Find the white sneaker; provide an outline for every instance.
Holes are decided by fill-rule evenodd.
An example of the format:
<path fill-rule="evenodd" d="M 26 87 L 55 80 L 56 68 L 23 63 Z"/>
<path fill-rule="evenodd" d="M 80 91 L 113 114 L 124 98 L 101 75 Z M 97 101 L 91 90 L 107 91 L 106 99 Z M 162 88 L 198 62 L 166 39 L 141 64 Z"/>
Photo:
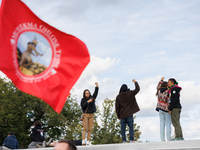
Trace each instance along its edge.
<path fill-rule="evenodd" d="M 87 140 L 86 145 L 92 145 L 90 141 L 88 141 Z"/>
<path fill-rule="evenodd" d="M 82 145 L 86 145 L 86 144 L 85 140 L 82 140 Z"/>

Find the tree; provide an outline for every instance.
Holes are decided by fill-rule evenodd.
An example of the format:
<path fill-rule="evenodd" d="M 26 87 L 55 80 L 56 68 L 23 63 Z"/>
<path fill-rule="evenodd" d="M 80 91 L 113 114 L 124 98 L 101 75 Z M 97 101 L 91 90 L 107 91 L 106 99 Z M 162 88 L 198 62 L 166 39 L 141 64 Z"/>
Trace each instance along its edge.
<path fill-rule="evenodd" d="M 115 100 L 113 100 L 105 99 L 102 105 L 103 105 L 103 110 L 101 114 L 98 108 L 97 110 L 98 110 L 96 114 L 95 115 L 94 124 L 91 139 L 93 142 L 93 144 L 105 144 L 116 143 L 120 143 L 122 142 L 121 135 L 121 127 L 120 122 L 118 119 L 114 108 Z M 135 134 L 134 136 L 136 142 L 140 137 L 141 132 L 139 130 L 140 127 L 135 123 L 134 126 L 134 130 Z M 128 131 L 128 126 L 126 130 Z M 100 118 L 96 117 L 99 116 Z M 99 118 L 100 120 L 100 121 L 98 120 Z M 98 124 L 100 123 L 101 125 Z"/>
<path fill-rule="evenodd" d="M 4 139 L 7 135 L 9 134 L 7 133 L 11 131 L 15 133 L 16 137 L 18 137 L 18 140 L 23 141 L 21 144 L 22 146 L 30 141 L 28 137 L 28 133 L 29 135 L 30 133 L 29 129 L 31 125 L 31 120 L 28 116 L 27 118 L 27 109 L 26 104 L 24 98 L 22 101 L 21 97 L 22 93 L 17 91 L 19 90 L 9 81 L 4 80 L 6 79 L 0 79 L 0 104 L 1 102 L 0 111 L 0 140 L 2 144 Z"/>
<path fill-rule="evenodd" d="M 32 125 L 35 120 L 40 120 L 42 124 L 46 134 L 46 139 L 49 139 L 51 137 L 57 139 L 67 137 L 68 139 L 79 138 L 81 137 L 80 124 L 78 118 L 82 115 L 80 107 L 77 103 L 76 99 L 70 95 L 67 100 L 61 113 L 59 114 L 54 111 L 50 106 L 38 98 L 28 94 L 22 92 L 13 85 L 12 82 L 5 79 L 0 79 L 0 136 L 0 143 L 4 143 L 3 142 L 9 132 L 14 132 L 19 142 L 20 148 L 26 148 L 31 141 L 30 137 L 31 129 Z"/>
<path fill-rule="evenodd" d="M 73 140 L 78 139 L 82 139 L 82 124 L 80 122 L 80 118 L 82 114 L 81 108 L 80 104 L 78 104 L 76 99 L 71 97 L 67 101 L 66 109 L 64 106 L 64 110 L 63 108 L 62 113 L 67 119 L 65 124 L 66 128 L 66 133 L 65 138 L 68 139 Z"/>

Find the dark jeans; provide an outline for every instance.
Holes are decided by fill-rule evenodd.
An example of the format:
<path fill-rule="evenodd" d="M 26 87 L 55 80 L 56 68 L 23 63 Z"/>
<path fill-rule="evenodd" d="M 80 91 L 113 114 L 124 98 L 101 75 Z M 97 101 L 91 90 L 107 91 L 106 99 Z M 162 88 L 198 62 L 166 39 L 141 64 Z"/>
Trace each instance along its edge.
<path fill-rule="evenodd" d="M 134 120 L 133 119 L 133 115 L 130 116 L 122 119 L 121 120 L 121 129 L 122 141 L 125 142 L 126 142 L 126 133 L 125 135 L 126 131 L 126 124 L 127 124 L 129 128 L 129 132 L 130 136 L 129 139 L 130 141 L 134 141 L 134 133 L 133 126 Z"/>
<path fill-rule="evenodd" d="M 171 120 L 173 125 L 175 129 L 175 137 L 178 138 L 183 138 L 181 125 L 180 124 L 180 117 L 181 109 L 175 108 L 173 108 L 171 114 Z"/>

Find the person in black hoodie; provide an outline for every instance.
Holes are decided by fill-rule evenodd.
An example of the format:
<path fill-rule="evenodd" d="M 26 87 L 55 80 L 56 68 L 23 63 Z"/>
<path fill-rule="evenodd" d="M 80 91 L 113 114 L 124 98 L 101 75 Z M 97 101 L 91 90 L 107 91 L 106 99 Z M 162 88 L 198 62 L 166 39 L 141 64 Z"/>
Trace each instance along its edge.
<path fill-rule="evenodd" d="M 32 141 L 29 145 L 28 148 L 36 148 L 37 143 L 38 145 L 42 145 L 43 143 L 44 140 L 45 142 L 45 137 L 44 130 L 42 130 L 42 123 L 41 125 L 40 121 L 36 120 L 34 123 L 34 128 L 32 130 L 31 137 Z"/>
<path fill-rule="evenodd" d="M 10 149 L 19 149 L 19 145 L 15 135 L 13 134 L 15 133 L 10 132 L 6 138 L 5 139 L 3 143 L 3 150 Z"/>
<path fill-rule="evenodd" d="M 138 83 L 137 83 L 135 79 L 131 80 L 133 81 L 135 85 L 135 89 L 133 90 L 128 89 L 127 85 L 125 84 L 122 85 L 120 89 L 119 93 L 116 98 L 115 107 L 115 108 L 117 115 L 118 119 L 121 120 L 121 128 L 122 142 L 125 143 L 126 143 L 126 134 L 125 136 L 126 129 L 126 125 L 130 126 L 129 127 L 129 133 L 130 135 L 129 140 L 130 142 L 134 142 L 134 134 L 133 125 L 134 123 L 133 114 L 139 111 L 140 110 L 136 100 L 135 95 L 139 92 L 140 88 Z"/>
<path fill-rule="evenodd" d="M 90 145 L 90 138 L 93 125 L 94 113 L 95 112 L 96 112 L 95 100 L 97 96 L 99 88 L 98 89 L 98 84 L 99 83 L 95 82 L 96 88 L 95 86 L 95 90 L 93 94 L 94 95 L 91 95 L 89 90 L 88 89 L 84 90 L 83 94 L 83 98 L 81 99 L 81 103 L 82 111 L 84 114 L 83 122 L 82 123 L 83 127 L 82 138 L 82 145 Z M 86 132 L 88 130 L 87 138 L 87 142 L 85 142 Z"/>
<path fill-rule="evenodd" d="M 182 129 L 180 123 L 180 116 L 182 105 L 181 107 L 180 100 L 180 92 L 182 89 L 182 88 L 178 86 L 178 82 L 173 78 L 171 78 L 168 80 L 169 94 L 169 104 L 168 111 L 169 109 L 169 114 L 171 114 L 171 120 L 173 125 L 175 129 L 175 138 L 171 140 L 173 141 L 176 140 L 184 140 L 182 133 Z"/>

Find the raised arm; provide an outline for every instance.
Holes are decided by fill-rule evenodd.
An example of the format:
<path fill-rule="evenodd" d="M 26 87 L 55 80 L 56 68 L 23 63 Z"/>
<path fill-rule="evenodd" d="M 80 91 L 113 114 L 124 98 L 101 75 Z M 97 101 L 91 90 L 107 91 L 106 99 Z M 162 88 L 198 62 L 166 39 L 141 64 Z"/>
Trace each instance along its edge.
<path fill-rule="evenodd" d="M 140 90 L 140 87 L 138 83 L 135 79 L 131 80 L 133 81 L 135 85 L 135 90 L 134 88 L 133 92 L 135 96 Z"/>
<path fill-rule="evenodd" d="M 98 83 L 96 81 L 95 83 L 96 87 L 95 85 L 95 90 L 92 96 L 95 100 L 98 94 L 99 86 L 98 88 Z"/>
<path fill-rule="evenodd" d="M 160 80 L 157 86 L 157 88 L 158 90 L 161 86 L 164 80 L 164 76 L 163 78 L 162 76 L 161 81 Z"/>

